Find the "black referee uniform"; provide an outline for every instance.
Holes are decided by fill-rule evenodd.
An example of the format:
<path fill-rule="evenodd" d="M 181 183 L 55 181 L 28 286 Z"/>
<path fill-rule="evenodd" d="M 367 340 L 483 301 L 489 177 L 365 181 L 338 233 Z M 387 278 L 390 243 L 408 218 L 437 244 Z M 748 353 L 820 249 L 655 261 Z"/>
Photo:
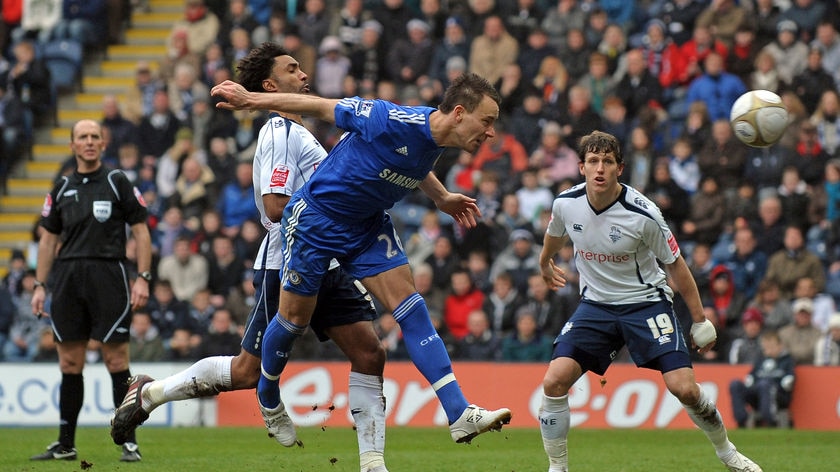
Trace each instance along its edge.
<path fill-rule="evenodd" d="M 49 284 L 53 294 L 50 309 L 56 337 L 59 342 L 93 339 L 105 342 L 128 342 L 131 316 L 129 275 L 124 264 L 127 233 L 127 226 L 145 222 L 147 218 L 147 210 L 141 196 L 122 171 L 102 167 L 89 174 L 73 173 L 60 179 L 48 196 L 43 208 L 40 223 L 47 231 L 60 235 L 60 248 L 53 264 Z"/>

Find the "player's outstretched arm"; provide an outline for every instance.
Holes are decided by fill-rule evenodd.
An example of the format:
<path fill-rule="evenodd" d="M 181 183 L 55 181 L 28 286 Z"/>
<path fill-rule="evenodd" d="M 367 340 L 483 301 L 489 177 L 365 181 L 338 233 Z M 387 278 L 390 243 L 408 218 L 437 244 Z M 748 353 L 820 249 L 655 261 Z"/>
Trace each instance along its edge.
<path fill-rule="evenodd" d="M 215 107 L 230 110 L 268 110 L 309 116 L 331 123 L 335 123 L 334 110 L 339 100 L 296 93 L 268 93 L 250 92 L 241 85 L 235 82 L 227 80 L 211 88 L 211 96 L 222 98 L 224 100 L 217 103 Z"/>
<path fill-rule="evenodd" d="M 459 193 L 453 193 L 448 191 L 434 174 L 431 171 L 424 180 L 420 183 L 419 187 L 427 196 L 433 200 L 439 209 L 453 217 L 457 223 L 468 228 L 474 228 L 477 224 L 477 218 L 481 216 L 480 212 L 475 199 Z"/>

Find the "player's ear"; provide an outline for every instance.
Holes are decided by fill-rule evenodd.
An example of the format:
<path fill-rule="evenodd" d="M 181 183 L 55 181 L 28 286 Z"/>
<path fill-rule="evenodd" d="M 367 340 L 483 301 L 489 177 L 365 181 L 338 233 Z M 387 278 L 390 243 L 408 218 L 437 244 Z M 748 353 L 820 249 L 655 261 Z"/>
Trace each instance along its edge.
<path fill-rule="evenodd" d="M 273 92 L 277 91 L 277 88 L 274 82 L 270 79 L 264 79 L 261 83 L 262 87 L 265 92 Z"/>

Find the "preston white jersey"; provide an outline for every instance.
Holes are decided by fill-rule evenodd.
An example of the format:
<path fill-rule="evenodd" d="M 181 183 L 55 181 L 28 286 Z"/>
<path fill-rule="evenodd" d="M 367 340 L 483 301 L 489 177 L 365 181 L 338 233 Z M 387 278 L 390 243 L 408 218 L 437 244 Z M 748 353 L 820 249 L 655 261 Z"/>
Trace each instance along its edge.
<path fill-rule="evenodd" d="M 616 202 L 598 213 L 591 207 L 586 196 L 585 182 L 560 193 L 554 201 L 547 233 L 555 237 L 569 236 L 574 244 L 576 266 L 580 276 L 580 292 L 582 297 L 595 302 L 619 304 L 672 300 L 673 292 L 666 282 L 666 274 L 658 264 L 657 259 L 665 264 L 672 264 L 680 254 L 678 244 L 655 204 L 635 189 L 622 184 L 622 190 Z"/>
<path fill-rule="evenodd" d="M 272 193 L 290 196 L 307 181 L 327 154 L 325 150 L 312 134 L 302 125 L 281 116 L 273 115 L 260 130 L 253 165 L 253 179 L 255 202 L 260 214 L 262 223 L 268 232 L 262 242 L 254 264 L 254 269 L 282 270 L 283 265 L 281 223 L 271 221 L 266 215 L 262 197 Z"/>

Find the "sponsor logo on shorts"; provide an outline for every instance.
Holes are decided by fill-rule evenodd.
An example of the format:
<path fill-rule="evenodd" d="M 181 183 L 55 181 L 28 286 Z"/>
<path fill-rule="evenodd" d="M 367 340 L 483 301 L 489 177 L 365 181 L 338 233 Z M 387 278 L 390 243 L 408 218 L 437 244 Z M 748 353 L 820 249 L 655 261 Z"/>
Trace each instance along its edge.
<path fill-rule="evenodd" d="M 658 338 L 658 341 L 661 346 L 662 345 L 668 344 L 672 341 L 670 336 L 668 335 L 663 335 Z"/>

